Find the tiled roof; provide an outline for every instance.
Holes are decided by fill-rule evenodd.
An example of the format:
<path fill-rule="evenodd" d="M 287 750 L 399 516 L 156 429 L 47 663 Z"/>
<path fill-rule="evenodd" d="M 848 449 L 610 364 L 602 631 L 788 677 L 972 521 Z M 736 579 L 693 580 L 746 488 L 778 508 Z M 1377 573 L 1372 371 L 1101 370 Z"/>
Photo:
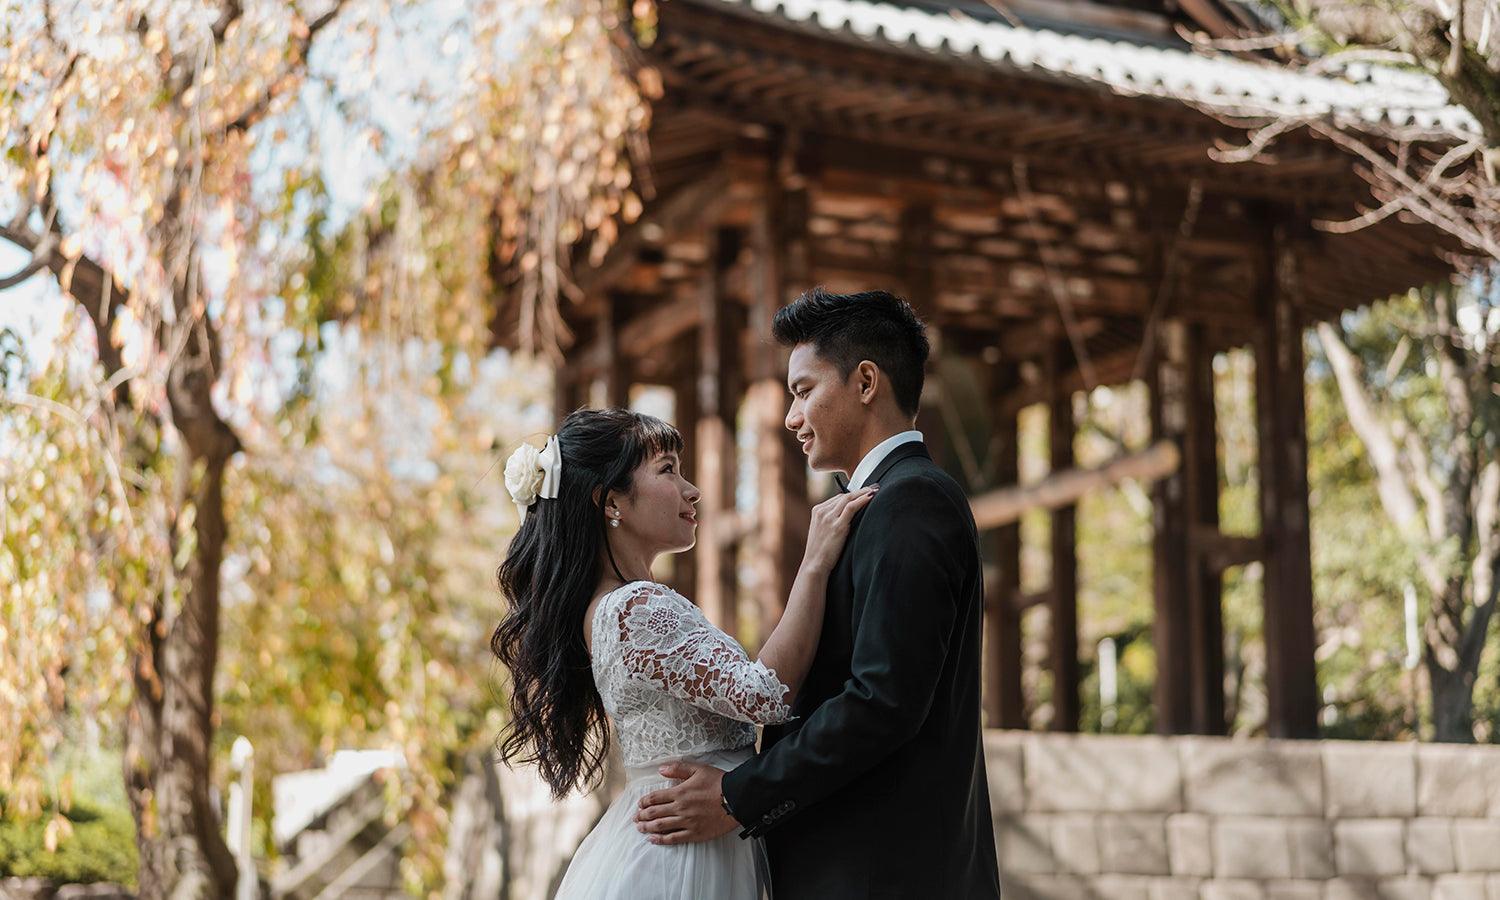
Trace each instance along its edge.
<path fill-rule="evenodd" d="M 1451 103 L 1445 89 L 1434 79 L 1421 73 L 1362 63 L 1350 64 L 1337 73 L 1314 74 L 1227 56 L 1017 26 L 1001 21 L 983 21 L 959 14 L 944 14 L 873 0 L 699 0 L 812 28 L 850 39 L 972 59 L 1000 67 L 1081 81 L 1124 95 L 1144 95 L 1184 101 L 1231 115 L 1326 118 L 1342 125 L 1380 129 L 1394 126 L 1463 135 L 1477 133 L 1477 125 L 1468 111 Z"/>

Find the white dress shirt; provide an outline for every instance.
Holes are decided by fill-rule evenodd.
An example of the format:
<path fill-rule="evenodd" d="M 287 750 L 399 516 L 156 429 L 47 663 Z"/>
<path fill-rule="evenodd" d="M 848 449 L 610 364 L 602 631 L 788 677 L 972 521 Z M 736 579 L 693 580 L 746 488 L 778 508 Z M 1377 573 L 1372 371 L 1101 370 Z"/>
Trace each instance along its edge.
<path fill-rule="evenodd" d="M 859 490 L 874 471 L 893 449 L 905 443 L 923 440 L 923 434 L 918 430 L 908 430 L 889 437 L 870 450 L 856 467 L 850 478 L 848 485 L 848 491 Z"/>

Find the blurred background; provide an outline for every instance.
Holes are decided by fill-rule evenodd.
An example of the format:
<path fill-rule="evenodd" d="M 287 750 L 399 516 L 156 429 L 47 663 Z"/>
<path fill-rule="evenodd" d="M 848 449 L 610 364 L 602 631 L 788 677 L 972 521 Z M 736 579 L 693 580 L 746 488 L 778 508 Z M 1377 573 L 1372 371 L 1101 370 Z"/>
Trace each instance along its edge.
<path fill-rule="evenodd" d="M 774 624 L 799 558 L 809 508 L 833 489 L 784 432 L 786 351 L 768 341 L 770 313 L 811 286 L 901 292 L 928 322 L 935 347 L 918 424 L 939 461 L 970 491 L 986 552 L 985 711 L 999 850 L 1009 896 L 1114 897 L 1161 890 L 1329 897 L 1500 888 L 1500 749 L 1445 747 L 1500 742 L 1500 661 L 1492 624 L 1500 572 L 1500 6 L 1489 0 L 1239 2 L 1235 0 L 634 0 L 0 1 L 0 896 L 545 897 L 611 788 L 553 804 L 531 775 L 493 765 L 507 694 L 487 641 L 504 608 L 493 577 L 517 520 L 497 467 L 578 405 L 632 405 L 684 430 L 704 513 L 699 545 L 659 571 L 754 652 Z"/>

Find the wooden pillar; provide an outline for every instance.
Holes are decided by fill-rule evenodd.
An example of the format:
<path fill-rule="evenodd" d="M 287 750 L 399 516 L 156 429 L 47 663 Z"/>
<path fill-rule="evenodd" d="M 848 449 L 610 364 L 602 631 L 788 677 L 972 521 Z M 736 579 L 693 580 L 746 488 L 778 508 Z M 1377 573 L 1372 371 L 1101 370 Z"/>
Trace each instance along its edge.
<path fill-rule="evenodd" d="M 716 625 L 733 636 L 738 632 L 736 555 L 733 543 L 735 508 L 734 498 L 736 449 L 735 428 L 739 397 L 740 363 L 737 352 L 740 323 L 734 313 L 740 307 L 730 302 L 725 292 L 725 273 L 737 250 L 738 234 L 722 228 L 710 233 L 708 263 L 697 290 L 699 307 L 697 399 L 699 415 L 697 431 L 697 485 L 700 489 L 698 541 L 695 549 L 697 586 L 694 599 Z"/>
<path fill-rule="evenodd" d="M 953 472 L 953 461 L 950 457 L 949 437 L 944 420 L 942 405 L 946 401 L 942 393 L 947 389 L 942 377 L 938 360 L 944 351 L 941 331 L 936 325 L 928 324 L 926 330 L 932 349 L 913 427 L 923 433 L 923 442 L 935 463 Z"/>
<path fill-rule="evenodd" d="M 1156 696 L 1158 732 L 1172 734 L 1223 734 L 1228 729 L 1224 717 L 1224 666 L 1221 568 L 1211 562 L 1207 540 L 1217 539 L 1219 484 L 1212 358 L 1203 327 L 1169 315 L 1154 326 L 1151 390 L 1153 440 L 1168 440 L 1177 444 L 1183 465 L 1156 483 L 1153 493 L 1155 618 L 1154 634 L 1158 664 Z"/>
<path fill-rule="evenodd" d="M 619 327 L 624 318 L 626 299 L 614 291 L 606 295 L 605 302 L 597 317 L 596 326 L 599 339 L 605 351 L 602 369 L 602 376 L 604 388 L 604 405 L 608 407 L 628 407 L 630 387 L 627 364 L 619 343 Z"/>
<path fill-rule="evenodd" d="M 559 426 L 565 417 L 583 404 L 584 393 L 579 374 L 573 367 L 563 363 L 554 367 L 554 385 L 553 396 L 554 416 L 554 427 Z"/>
<path fill-rule="evenodd" d="M 1264 632 L 1267 658 L 1268 732 L 1271 737 L 1308 738 L 1317 737 L 1318 694 L 1316 676 L 1308 500 L 1302 319 L 1298 301 L 1300 286 L 1295 250 L 1279 225 L 1270 236 L 1266 262 L 1258 293 L 1259 334 L 1256 343 L 1256 399 L 1260 470 L 1261 514 L 1265 556 L 1264 597 Z"/>
<path fill-rule="evenodd" d="M 1189 618 L 1189 545 L 1188 478 L 1183 465 L 1153 484 L 1153 575 L 1154 609 L 1153 634 L 1157 665 L 1154 701 L 1157 731 L 1164 734 L 1183 734 L 1192 731 L 1192 694 L 1193 672 Z M 1190 413 L 1187 326 L 1182 319 L 1168 316 L 1155 322 L 1149 376 L 1152 441 L 1171 440 L 1181 449 L 1186 445 Z"/>
<path fill-rule="evenodd" d="M 987 580 L 985 597 L 983 689 L 985 718 L 989 727 L 1022 729 L 1026 727 L 1022 681 L 1021 617 L 1017 601 L 1020 593 L 1020 524 L 1016 521 L 991 531 L 985 538 L 986 548 L 991 556 L 994 577 Z M 1018 454 L 1019 440 L 1016 414 L 997 403 L 994 437 L 997 445 L 998 461 L 995 473 L 995 487 L 1015 485 L 1019 480 Z M 1013 389 L 1017 378 L 1015 366 L 1002 366 L 995 374 L 993 397 L 1002 399 Z"/>
<path fill-rule="evenodd" d="M 678 338 L 673 347 L 673 352 L 681 364 L 674 382 L 674 424 L 689 446 L 683 462 L 688 467 L 687 478 L 697 484 L 699 480 L 698 463 L 695 456 L 698 427 L 700 420 L 698 398 L 698 336 L 695 331 Z M 695 598 L 697 589 L 696 577 L 698 549 L 674 555 L 673 587 L 686 596 Z M 705 526 L 699 525 L 698 544 L 702 542 Z"/>
<path fill-rule="evenodd" d="M 810 518 L 806 462 L 794 433 L 785 428 L 788 399 L 786 381 L 789 350 L 776 344 L 769 334 L 774 312 L 808 286 L 807 241 L 808 198 L 805 185 L 796 172 L 794 159 L 785 160 L 786 172 L 775 166 L 766 185 L 765 201 L 755 217 L 750 237 L 753 262 L 749 334 L 759 337 L 759 351 L 750 356 L 752 387 L 749 393 L 755 432 L 758 505 L 757 514 L 756 602 L 759 615 L 759 633 L 752 638 L 757 648 L 778 623 L 799 568 Z"/>
<path fill-rule="evenodd" d="M 1219 483 L 1213 357 L 1203 325 L 1190 325 L 1187 330 L 1186 360 L 1188 419 L 1182 455 L 1189 517 L 1188 592 L 1191 683 L 1191 732 L 1200 734 L 1221 735 L 1226 733 L 1224 685 L 1224 639 L 1222 619 L 1222 571 L 1209 563 L 1202 536 L 1219 533 Z"/>
<path fill-rule="evenodd" d="M 898 269 L 902 280 L 901 289 L 908 301 L 922 318 L 930 320 L 936 310 L 935 279 L 931 238 L 934 227 L 934 213 L 930 201 L 917 200 L 902 207 L 898 220 Z M 915 425 L 922 433 L 929 453 L 939 465 L 950 468 L 952 462 L 942 409 L 944 386 L 939 362 L 946 350 L 940 326 L 928 320 L 927 334 L 931 349 Z"/>
<path fill-rule="evenodd" d="M 1071 504 L 1054 510 L 1051 515 L 1051 568 L 1049 661 L 1053 677 L 1052 699 L 1054 711 L 1051 726 L 1052 731 L 1076 732 L 1080 725 L 1081 675 L 1078 648 L 1076 529 L 1076 505 Z M 1047 372 L 1049 399 L 1049 443 L 1050 471 L 1054 473 L 1073 468 L 1075 427 L 1070 391 L 1061 388 L 1061 359 L 1068 358 L 1066 346 L 1055 342 L 1048 355 Z"/>

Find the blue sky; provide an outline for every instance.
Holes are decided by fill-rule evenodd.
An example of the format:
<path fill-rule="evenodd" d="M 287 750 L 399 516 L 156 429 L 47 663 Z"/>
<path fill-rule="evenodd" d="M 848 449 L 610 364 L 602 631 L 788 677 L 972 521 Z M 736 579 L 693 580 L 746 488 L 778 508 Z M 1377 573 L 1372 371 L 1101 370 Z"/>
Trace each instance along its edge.
<path fill-rule="evenodd" d="M 29 353 L 50 355 L 50 348 L 62 324 L 62 313 L 66 308 L 55 281 L 50 275 L 38 274 L 24 283 L 8 290 L 0 292 L 0 329 L 9 328 L 20 334 L 27 343 Z M 9 274 L 21 269 L 30 259 L 28 254 L 6 241 L 0 240 L 0 273 Z"/>

